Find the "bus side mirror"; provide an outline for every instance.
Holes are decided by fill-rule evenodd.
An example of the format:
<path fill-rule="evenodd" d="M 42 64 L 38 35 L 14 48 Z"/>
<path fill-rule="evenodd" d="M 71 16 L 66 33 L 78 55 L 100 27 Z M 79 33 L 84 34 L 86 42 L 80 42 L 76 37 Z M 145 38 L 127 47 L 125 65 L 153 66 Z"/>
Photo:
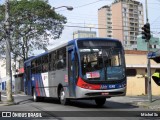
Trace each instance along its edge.
<path fill-rule="evenodd" d="M 153 74 L 152 77 L 152 78 L 157 85 L 160 86 L 160 73 L 157 73 L 157 72 Z"/>

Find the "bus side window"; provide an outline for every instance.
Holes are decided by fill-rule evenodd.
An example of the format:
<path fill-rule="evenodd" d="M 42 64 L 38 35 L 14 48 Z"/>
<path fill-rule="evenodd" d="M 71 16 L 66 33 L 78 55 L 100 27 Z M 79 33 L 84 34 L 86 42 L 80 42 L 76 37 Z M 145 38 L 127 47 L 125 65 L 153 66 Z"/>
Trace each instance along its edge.
<path fill-rule="evenodd" d="M 46 55 L 42 57 L 42 72 L 47 72 L 48 70 L 48 55 Z"/>
<path fill-rule="evenodd" d="M 41 57 L 37 59 L 37 69 L 36 73 L 41 73 L 42 69 L 41 58 Z"/>
<path fill-rule="evenodd" d="M 57 57 L 56 61 L 57 69 L 62 69 L 66 67 L 66 47 L 64 47 L 60 49 L 57 51 Z"/>
<path fill-rule="evenodd" d="M 51 71 L 51 59 L 52 61 L 51 56 L 51 52 L 48 57 L 48 71 Z"/>
<path fill-rule="evenodd" d="M 51 57 L 51 70 L 54 70 L 52 71 L 56 70 L 56 64 L 55 66 L 56 56 L 56 51 L 53 51 Z"/>
<path fill-rule="evenodd" d="M 61 54 L 60 56 L 59 54 L 59 60 L 57 62 L 57 68 L 59 69 L 63 68 L 64 61 Z"/>

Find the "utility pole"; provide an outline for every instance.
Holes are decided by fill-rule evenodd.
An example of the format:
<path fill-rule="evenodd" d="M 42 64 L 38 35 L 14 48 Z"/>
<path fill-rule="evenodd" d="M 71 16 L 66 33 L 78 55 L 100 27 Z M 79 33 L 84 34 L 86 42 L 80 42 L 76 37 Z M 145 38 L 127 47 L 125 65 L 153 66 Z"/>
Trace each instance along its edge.
<path fill-rule="evenodd" d="M 147 56 L 147 69 L 148 83 L 148 96 L 149 102 L 152 102 L 152 96 L 151 83 L 151 72 L 150 65 L 151 67 L 150 60 Z M 147 0 L 145 0 L 146 14 L 146 23 L 149 23 L 148 14 Z M 148 40 L 147 43 L 148 55 L 150 52 L 150 40 Z"/>
<path fill-rule="evenodd" d="M 13 102 L 12 89 L 12 79 L 11 64 L 11 53 L 10 38 L 10 30 L 9 15 L 9 0 L 5 0 L 5 30 L 6 34 L 5 32 L 6 36 L 6 85 L 7 101 L 9 102 Z"/>

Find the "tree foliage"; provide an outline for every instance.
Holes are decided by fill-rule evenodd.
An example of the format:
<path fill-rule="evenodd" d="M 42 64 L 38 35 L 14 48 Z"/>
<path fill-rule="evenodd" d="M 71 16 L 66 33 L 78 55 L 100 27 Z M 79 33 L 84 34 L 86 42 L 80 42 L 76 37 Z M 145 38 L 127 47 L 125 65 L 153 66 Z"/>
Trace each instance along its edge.
<path fill-rule="evenodd" d="M 52 8 L 48 3 L 41 0 L 20 0 L 22 1 L 12 0 L 14 1 L 10 1 L 10 20 L 9 18 L 10 24 L 10 32 L 11 44 L 12 48 L 11 49 L 14 56 L 15 57 L 19 56 L 25 60 L 33 50 L 38 49 L 45 49 L 49 43 L 49 39 L 55 39 L 59 38 L 62 33 L 63 27 L 64 29 L 63 24 L 67 23 L 66 22 L 66 18 L 63 16 L 55 12 Z M 0 12 L 3 14 L 0 14 L 0 36 L 1 44 L 5 44 L 5 28 L 4 24 L 5 10 L 5 6 L 1 4 L 0 8 Z M 1 52 L 3 52 L 4 48 L 2 45 Z"/>

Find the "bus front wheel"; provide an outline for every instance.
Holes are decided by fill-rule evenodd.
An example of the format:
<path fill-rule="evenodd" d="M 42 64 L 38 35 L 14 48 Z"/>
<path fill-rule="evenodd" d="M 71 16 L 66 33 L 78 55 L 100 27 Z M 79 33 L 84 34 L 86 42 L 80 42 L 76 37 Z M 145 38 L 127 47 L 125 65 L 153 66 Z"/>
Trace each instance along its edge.
<path fill-rule="evenodd" d="M 66 105 L 69 101 L 66 97 L 65 92 L 63 88 L 61 88 L 59 96 L 60 103 L 63 105 Z"/>
<path fill-rule="evenodd" d="M 98 98 L 94 100 L 96 101 L 95 102 L 97 105 L 98 106 L 100 107 L 104 105 L 106 101 L 106 98 Z"/>

